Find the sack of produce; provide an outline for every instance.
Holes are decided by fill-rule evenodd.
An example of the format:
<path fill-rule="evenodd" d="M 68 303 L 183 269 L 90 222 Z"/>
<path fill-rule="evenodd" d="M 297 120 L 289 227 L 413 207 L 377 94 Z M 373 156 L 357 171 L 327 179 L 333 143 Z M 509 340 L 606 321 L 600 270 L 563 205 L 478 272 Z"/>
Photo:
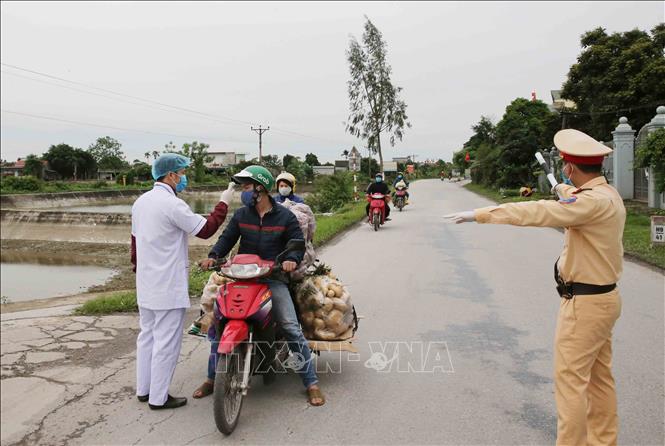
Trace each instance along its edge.
<path fill-rule="evenodd" d="M 213 271 L 210 276 L 208 281 L 204 287 L 201 297 L 200 304 L 201 311 L 203 312 L 202 316 L 197 319 L 194 325 L 198 326 L 201 333 L 207 333 L 214 320 L 213 310 L 214 308 L 214 303 L 218 295 L 220 286 L 234 281 L 214 271 Z"/>
<path fill-rule="evenodd" d="M 345 340 L 353 336 L 356 324 L 356 320 L 350 296 L 346 288 L 329 270 L 326 274 L 318 274 L 306 276 L 296 289 L 296 300 L 301 318 L 304 334 L 306 338 L 326 341 Z"/>
<path fill-rule="evenodd" d="M 316 228 L 316 222 L 315 217 L 310 207 L 303 203 L 296 203 L 290 200 L 285 200 L 282 205 L 291 211 L 296 217 L 306 242 L 306 248 L 303 259 L 296 270 L 290 273 L 291 280 L 300 280 L 304 278 L 308 268 L 315 262 L 316 258 L 314 247 L 312 242 Z"/>

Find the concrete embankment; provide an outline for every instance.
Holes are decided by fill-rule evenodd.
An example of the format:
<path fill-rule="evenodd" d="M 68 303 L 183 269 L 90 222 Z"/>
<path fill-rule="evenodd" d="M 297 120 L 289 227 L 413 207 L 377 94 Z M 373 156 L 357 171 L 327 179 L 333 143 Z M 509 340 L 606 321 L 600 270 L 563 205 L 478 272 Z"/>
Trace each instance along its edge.
<path fill-rule="evenodd" d="M 9 209 L 0 209 L 0 219 L 3 224 L 22 223 L 37 223 L 41 224 L 48 223 L 55 224 L 82 225 L 86 226 L 91 225 L 127 225 L 131 224 L 131 214 L 109 213 L 73 212 L 53 211 L 25 210 Z"/>
<path fill-rule="evenodd" d="M 0 196 L 0 208 L 5 209 L 46 209 L 88 204 L 134 200 L 149 189 L 128 189 L 124 190 L 89 191 L 79 192 L 44 193 L 36 194 L 12 194 Z M 188 188 L 188 192 L 209 192 L 223 190 L 223 186 L 213 185 L 215 186 L 196 186 Z"/>

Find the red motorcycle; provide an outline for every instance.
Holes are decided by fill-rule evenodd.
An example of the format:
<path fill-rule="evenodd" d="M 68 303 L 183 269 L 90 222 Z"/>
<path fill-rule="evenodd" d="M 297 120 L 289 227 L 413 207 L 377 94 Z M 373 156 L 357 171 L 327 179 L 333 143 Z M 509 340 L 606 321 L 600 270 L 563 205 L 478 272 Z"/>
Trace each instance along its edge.
<path fill-rule="evenodd" d="M 397 209 L 401 212 L 403 208 L 406 204 L 406 188 L 398 187 L 397 186 L 395 193 L 395 202 L 394 204 Z"/>
<path fill-rule="evenodd" d="M 367 199 L 370 204 L 368 216 L 368 221 L 373 227 L 375 231 L 378 231 L 380 225 L 384 224 L 386 215 L 386 195 L 378 193 L 373 193 L 375 194 L 368 195 Z"/>
<path fill-rule="evenodd" d="M 238 423 L 243 400 L 250 387 L 250 377 L 255 374 L 262 374 L 265 383 L 274 378 L 274 371 L 283 364 L 288 356 L 288 347 L 276 332 L 271 313 L 272 303 L 272 295 L 268 285 L 258 281 L 281 269 L 282 260 L 287 253 L 295 251 L 305 252 L 305 240 L 290 240 L 287 244 L 285 251 L 279 254 L 274 261 L 263 260 L 257 255 L 243 254 L 235 255 L 229 263 L 222 259 L 218 268 L 221 274 L 236 281 L 221 286 L 214 307 L 216 323 L 216 339 L 219 343 L 213 398 L 214 418 L 218 429 L 225 435 L 231 434 Z"/>

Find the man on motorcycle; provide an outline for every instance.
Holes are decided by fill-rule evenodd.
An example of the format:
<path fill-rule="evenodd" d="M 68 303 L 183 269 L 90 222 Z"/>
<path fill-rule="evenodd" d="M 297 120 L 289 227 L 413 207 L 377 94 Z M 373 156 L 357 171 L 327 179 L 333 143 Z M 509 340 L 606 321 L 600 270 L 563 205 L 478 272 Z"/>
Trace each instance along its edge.
<path fill-rule="evenodd" d="M 208 255 L 208 259 L 199 262 L 202 269 L 209 269 L 218 258 L 226 257 L 240 239 L 238 254 L 255 254 L 265 260 L 274 260 L 277 255 L 284 250 L 288 241 L 292 239 L 303 239 L 303 235 L 295 215 L 285 207 L 279 206 L 269 194 L 275 183 L 271 173 L 262 166 L 254 165 L 246 168 L 231 178 L 242 187 L 241 200 L 244 206 L 236 210 L 228 225 Z M 272 293 L 272 308 L 274 319 L 283 332 L 290 350 L 301 357 L 304 363 L 297 371 L 307 390 L 310 404 L 314 406 L 324 405 L 325 400 L 318 385 L 318 378 L 315 371 L 308 342 L 303 335 L 285 278 L 275 276 L 265 279 Z M 199 398 L 211 394 L 216 371 L 217 343 L 213 342 L 208 369 L 208 380 L 195 391 L 194 397 Z M 293 272 L 303 257 L 302 252 L 289 252 L 282 264 L 282 272 Z"/>
<path fill-rule="evenodd" d="M 393 187 L 396 189 L 401 188 L 405 189 L 406 193 L 406 199 L 405 204 L 408 204 L 410 195 L 408 191 L 409 183 L 408 181 L 400 171 L 393 183 Z M 393 200 L 395 197 L 395 192 L 393 192 Z"/>
<path fill-rule="evenodd" d="M 389 221 L 390 209 L 388 203 L 390 200 L 390 189 L 388 185 L 383 182 L 383 174 L 379 172 L 375 174 L 375 181 L 369 185 L 366 191 L 366 195 L 376 194 L 375 193 L 382 194 L 385 196 L 386 206 L 385 204 L 386 221 Z M 369 216 L 369 210 L 370 204 L 368 203 L 366 207 L 366 215 Z"/>
<path fill-rule="evenodd" d="M 282 172 L 276 179 L 278 194 L 273 197 L 279 204 L 283 203 L 287 199 L 296 203 L 304 203 L 303 198 L 299 196 L 294 194 L 295 190 L 296 182 L 296 177 L 288 172 Z"/>

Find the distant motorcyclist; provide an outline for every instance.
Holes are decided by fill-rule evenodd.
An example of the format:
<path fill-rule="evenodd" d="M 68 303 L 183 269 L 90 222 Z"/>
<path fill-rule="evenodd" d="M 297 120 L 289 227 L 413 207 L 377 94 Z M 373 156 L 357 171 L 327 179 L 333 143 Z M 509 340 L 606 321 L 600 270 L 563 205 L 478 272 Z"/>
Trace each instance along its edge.
<path fill-rule="evenodd" d="M 283 172 L 277 176 L 276 181 L 278 192 L 278 194 L 273 197 L 278 203 L 283 203 L 287 199 L 296 203 L 304 203 L 303 198 L 299 196 L 294 194 L 295 190 L 296 182 L 295 176 L 287 172 Z"/>
<path fill-rule="evenodd" d="M 366 191 L 366 195 L 376 194 L 374 193 L 383 194 L 385 197 L 386 204 L 385 209 L 386 221 L 390 220 L 389 216 L 390 214 L 390 208 L 388 204 L 390 200 L 390 189 L 388 185 L 383 182 L 383 174 L 379 172 L 375 174 L 375 178 L 374 182 L 369 185 Z M 369 215 L 369 210 L 370 204 L 368 203 L 366 207 L 366 215 Z"/>
<path fill-rule="evenodd" d="M 409 204 L 409 197 L 410 195 L 408 191 L 409 183 L 408 181 L 401 172 L 398 172 L 398 174 L 396 178 L 393 183 L 393 187 L 395 188 L 395 192 L 399 187 L 404 189 L 406 193 L 405 198 L 406 196 L 406 200 L 405 204 Z M 395 197 L 395 193 L 394 191 L 393 194 L 393 200 Z"/>

